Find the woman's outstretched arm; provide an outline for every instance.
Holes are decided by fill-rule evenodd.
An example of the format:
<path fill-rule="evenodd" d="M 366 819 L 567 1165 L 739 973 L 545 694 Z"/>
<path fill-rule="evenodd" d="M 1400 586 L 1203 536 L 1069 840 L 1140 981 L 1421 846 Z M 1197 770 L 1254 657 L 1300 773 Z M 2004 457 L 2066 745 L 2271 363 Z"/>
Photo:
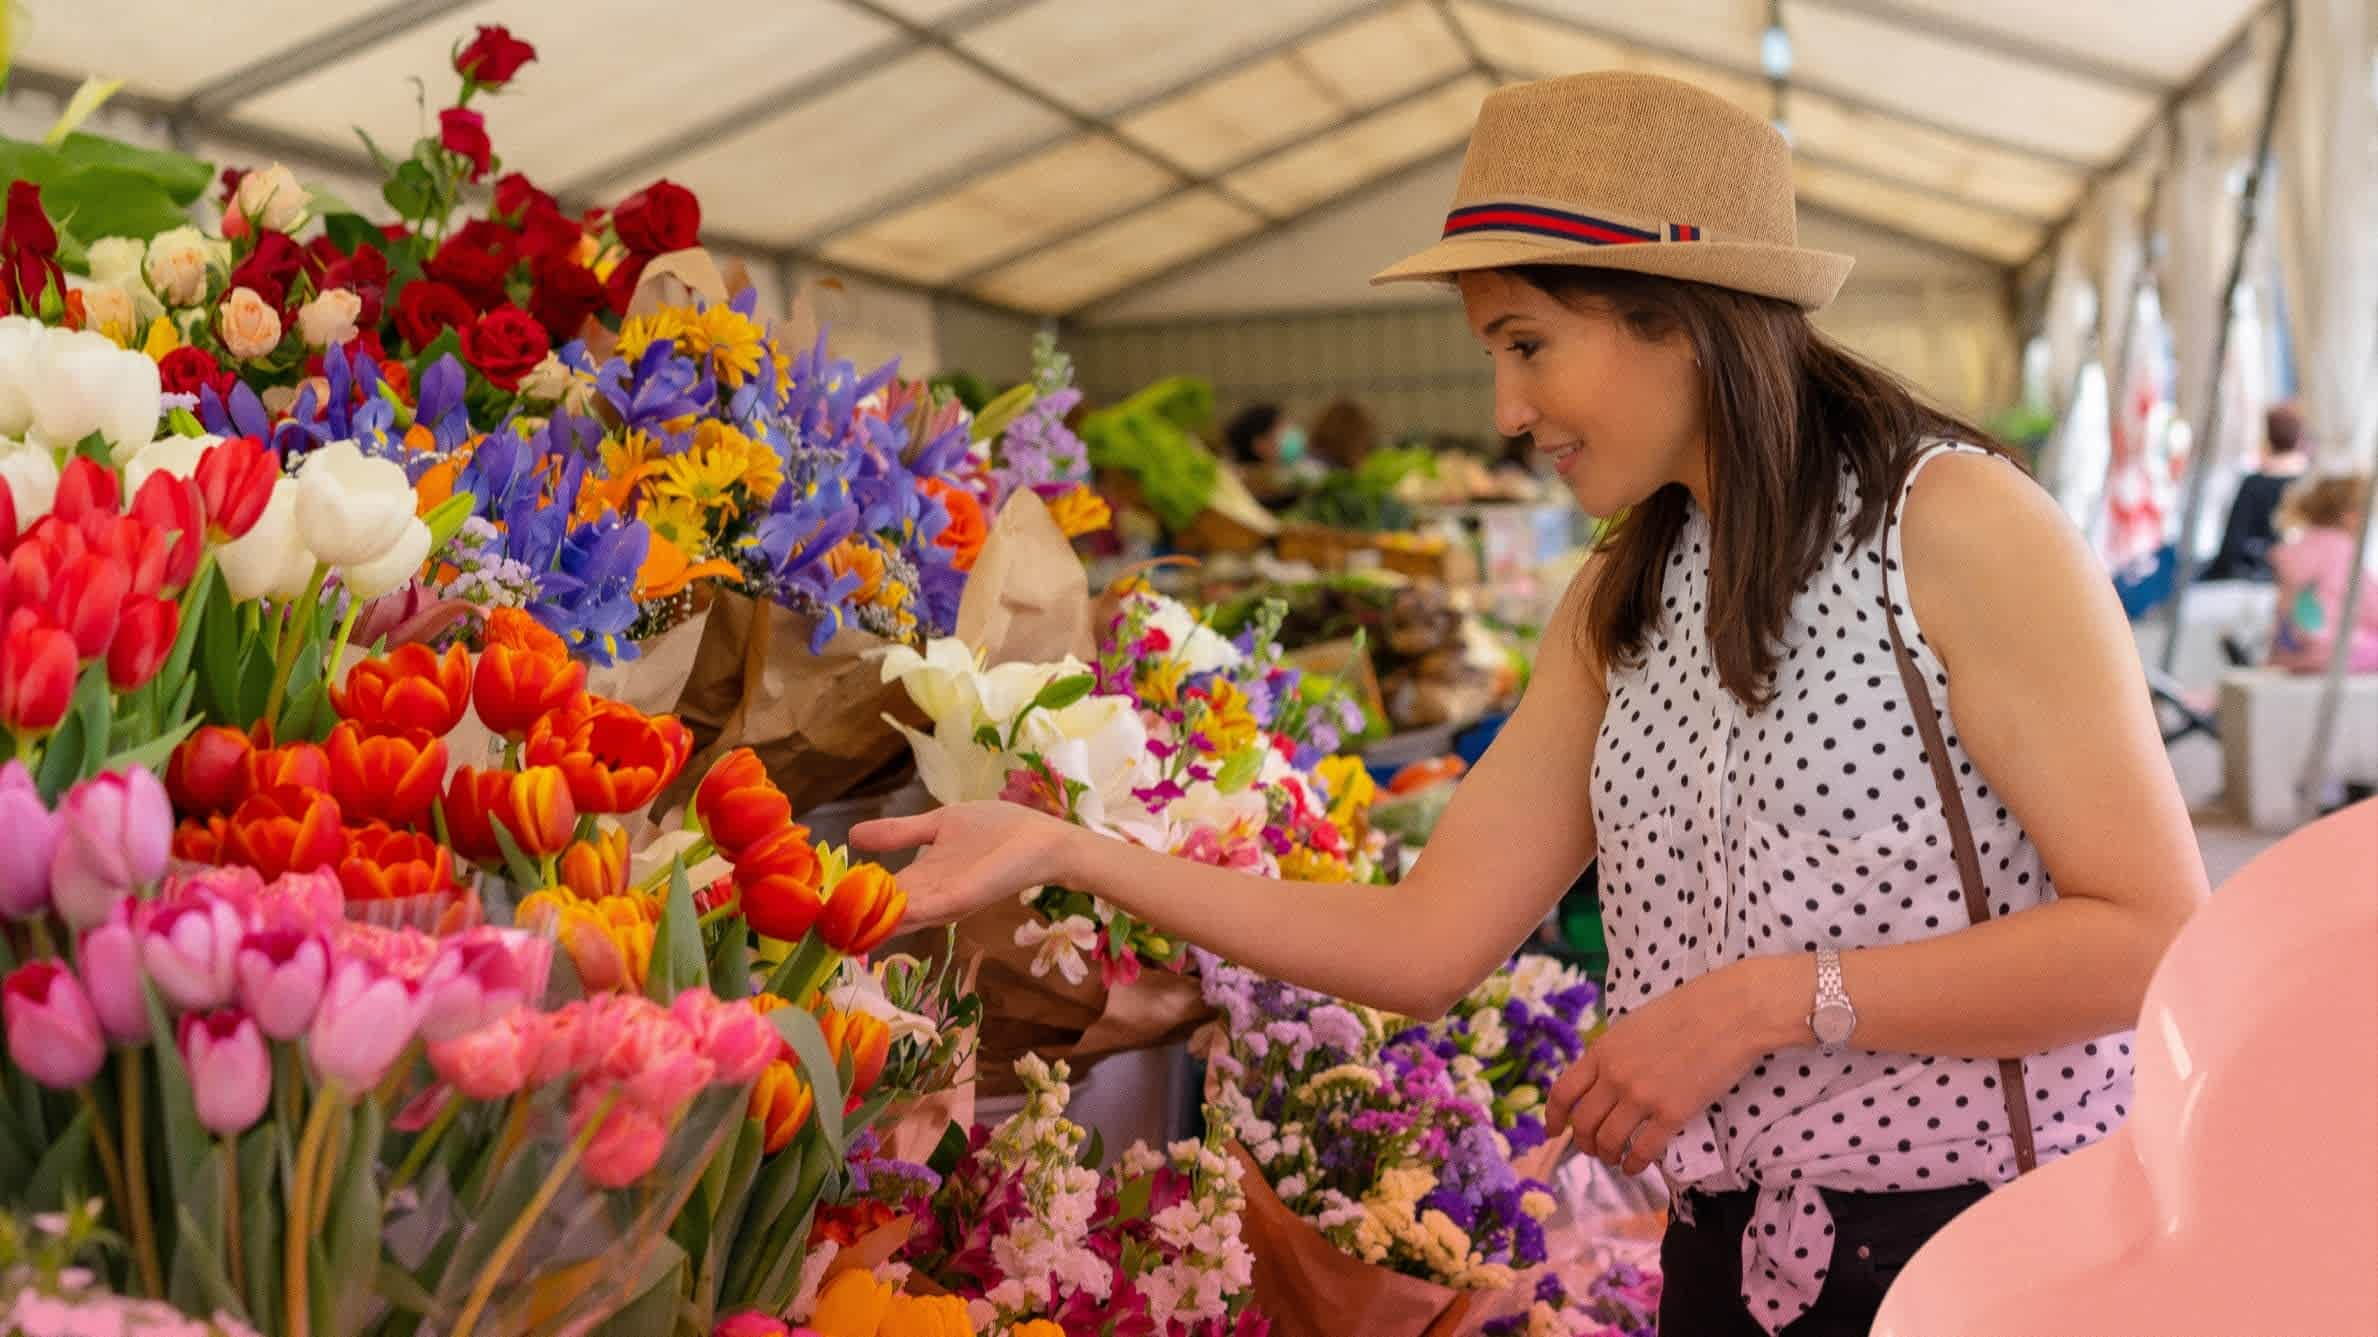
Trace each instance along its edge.
<path fill-rule="evenodd" d="M 1413 872 L 1397 887 L 1279 881 L 1205 866 L 1094 834 L 1016 805 L 994 802 L 960 804 L 923 815 L 861 824 L 851 838 L 864 851 L 929 846 L 902 875 L 912 925 L 948 922 L 1048 882 L 1098 895 L 1160 929 L 1264 974 L 1402 1014 L 1437 1016 L 1505 960 L 1528 937 L 1595 852 L 1588 783 L 1605 700 L 1601 675 L 1586 666 L 1575 621 L 1591 566 L 1572 587 L 1546 634 L 1532 686 L 1490 750 L 1463 781 Z"/>

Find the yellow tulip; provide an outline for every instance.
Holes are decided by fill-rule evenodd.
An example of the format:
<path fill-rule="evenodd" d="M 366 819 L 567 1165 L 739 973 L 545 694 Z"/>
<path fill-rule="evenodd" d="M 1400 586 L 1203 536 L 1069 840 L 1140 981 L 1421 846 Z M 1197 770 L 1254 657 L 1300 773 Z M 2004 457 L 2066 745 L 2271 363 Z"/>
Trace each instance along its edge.
<path fill-rule="evenodd" d="M 976 1337 L 964 1301 L 951 1296 L 924 1297 L 900 1295 L 892 1297 L 876 1337 Z"/>
<path fill-rule="evenodd" d="M 809 1326 L 823 1337 L 877 1337 L 894 1296 L 892 1288 L 864 1270 L 854 1269 L 836 1277 L 824 1287 Z"/>
<path fill-rule="evenodd" d="M 1033 1319 L 1010 1330 L 1009 1337 L 1066 1337 L 1062 1327 L 1050 1319 Z"/>

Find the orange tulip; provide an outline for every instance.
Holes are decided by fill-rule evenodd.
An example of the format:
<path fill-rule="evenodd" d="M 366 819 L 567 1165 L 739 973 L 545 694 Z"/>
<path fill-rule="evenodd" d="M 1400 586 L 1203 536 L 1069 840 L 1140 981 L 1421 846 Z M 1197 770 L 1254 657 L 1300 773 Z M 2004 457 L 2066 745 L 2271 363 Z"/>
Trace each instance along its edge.
<path fill-rule="evenodd" d="M 325 790 L 286 786 L 255 792 L 238 807 L 229 822 L 226 852 L 234 861 L 253 868 L 268 882 L 290 872 L 306 872 L 336 864 L 346 851 L 347 839 L 338 802 Z"/>
<path fill-rule="evenodd" d="M 506 827 L 523 853 L 535 859 L 559 853 L 571 843 L 578 815 L 566 780 L 559 767 L 531 766 L 512 777 Z"/>
<path fill-rule="evenodd" d="M 839 1067 L 847 1062 L 851 1072 L 846 1100 L 846 1112 L 856 1109 L 879 1082 L 887 1062 L 891 1036 L 889 1024 L 869 1014 L 829 1009 L 819 1013 L 818 1020 L 829 1050 Z"/>
<path fill-rule="evenodd" d="M 357 663 L 347 674 L 344 683 L 331 689 L 329 698 L 340 716 L 375 732 L 422 732 L 438 738 L 451 732 L 469 706 L 471 685 L 469 654 L 458 644 L 441 655 L 420 644 L 408 644 L 386 656 Z"/>
<path fill-rule="evenodd" d="M 805 1126 L 814 1110 L 815 1094 L 791 1062 L 780 1060 L 768 1064 L 753 1088 L 748 1109 L 749 1116 L 763 1124 L 763 1153 L 773 1154 L 783 1150 Z"/>
<path fill-rule="evenodd" d="M 493 833 L 492 815 L 508 811 L 512 773 L 499 770 L 483 771 L 470 765 L 456 768 L 448 783 L 442 806 L 450 845 L 458 855 L 478 863 L 494 863 L 502 858 L 501 848 Z"/>
<path fill-rule="evenodd" d="M 206 865 L 223 864 L 229 837 L 229 823 L 223 816 L 214 815 L 203 819 L 186 819 L 176 829 L 171 844 L 172 858 L 183 862 Z"/>
<path fill-rule="evenodd" d="M 515 922 L 523 928 L 552 930 L 558 943 L 568 954 L 582 986 L 589 992 L 632 991 L 644 988 L 656 933 L 659 905 L 654 899 L 630 894 L 586 900 L 565 888 L 545 888 L 524 897 L 516 911 Z"/>
<path fill-rule="evenodd" d="M 789 800 L 769 779 L 764 766 L 750 748 L 736 748 L 713 765 L 697 789 L 693 806 L 712 844 L 731 861 L 739 861 L 746 851 L 792 826 Z"/>
<path fill-rule="evenodd" d="M 850 867 L 830 891 L 823 911 L 817 919 L 817 928 L 826 943 L 844 955 L 861 956 L 875 949 L 898 928 L 906 907 L 906 896 L 889 870 L 877 863 L 862 863 Z"/>
<path fill-rule="evenodd" d="M 346 854 L 337 864 L 337 875 L 347 898 L 352 902 L 397 900 L 458 890 L 453 874 L 452 853 L 430 836 L 415 832 L 392 830 L 387 824 L 376 821 L 362 827 L 349 829 Z"/>
<path fill-rule="evenodd" d="M 579 812 L 626 813 L 646 807 L 681 772 L 692 751 L 692 737 L 684 725 L 673 715 L 648 716 L 620 702 L 584 696 L 573 704 L 542 716 L 530 729 L 524 758 L 531 765 L 560 767 Z"/>
<path fill-rule="evenodd" d="M 449 754 L 444 740 L 419 731 L 374 735 L 351 719 L 335 726 L 327 741 L 331 791 L 350 820 L 376 819 L 392 826 L 419 826 L 425 824 L 445 778 Z"/>
<path fill-rule="evenodd" d="M 610 825 L 590 839 L 573 842 L 563 851 L 560 862 L 560 874 L 563 885 L 580 897 L 591 900 L 624 893 L 628 884 L 628 838 L 624 829 Z"/>
<path fill-rule="evenodd" d="M 822 866 L 804 828 L 791 826 L 744 852 L 736 864 L 736 879 L 741 895 L 743 917 L 762 935 L 792 943 L 805 937 L 823 909 Z"/>
<path fill-rule="evenodd" d="M 472 682 L 478 716 L 490 731 L 516 742 L 524 738 L 540 716 L 568 704 L 584 691 L 586 667 L 570 658 L 566 643 L 525 611 L 499 607 L 489 618 L 486 642 Z"/>
<path fill-rule="evenodd" d="M 306 789 L 330 789 L 330 763 L 323 747 L 308 743 L 297 743 L 253 750 L 247 759 L 247 787 L 250 794 L 284 786 Z"/>

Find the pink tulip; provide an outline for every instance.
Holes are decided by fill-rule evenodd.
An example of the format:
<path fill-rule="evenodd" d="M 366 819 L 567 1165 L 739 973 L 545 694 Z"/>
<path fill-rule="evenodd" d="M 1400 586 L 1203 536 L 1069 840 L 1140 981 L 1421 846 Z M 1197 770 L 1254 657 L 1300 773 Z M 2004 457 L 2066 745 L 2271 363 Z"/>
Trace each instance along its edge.
<path fill-rule="evenodd" d="M 58 836 L 59 821 L 42 801 L 26 766 L 20 761 L 11 761 L 0 769 L 0 830 L 8 837 L 0 842 L 0 917 L 16 920 L 31 918 L 50 908 L 50 868 Z"/>
<path fill-rule="evenodd" d="M 583 1153 L 580 1167 L 588 1180 L 600 1188 L 622 1188 L 639 1180 L 656 1166 L 668 1139 L 667 1125 L 635 1102 L 623 1099 L 613 1103 Z M 581 1090 L 571 1121 L 573 1135 L 580 1133 L 606 1100 L 606 1091 L 592 1083 Z"/>
<path fill-rule="evenodd" d="M 294 1040 L 311 1025 L 328 980 L 329 952 L 321 936 L 287 928 L 274 928 L 247 934 L 235 959 L 239 1003 L 252 1015 L 263 1034 L 275 1040 Z"/>
<path fill-rule="evenodd" d="M 551 962 L 551 940 L 517 930 L 483 927 L 447 940 L 423 982 L 423 1037 L 432 1041 L 452 1039 L 492 1023 L 542 994 Z"/>
<path fill-rule="evenodd" d="M 406 980 L 385 974 L 366 962 L 351 959 L 337 963 L 311 1026 L 307 1050 L 318 1073 L 341 1084 L 350 1093 L 362 1092 L 376 1085 L 412 1040 L 419 1022 L 420 1004 L 415 986 Z"/>
<path fill-rule="evenodd" d="M 150 917 L 150 904 L 129 896 L 121 898 L 102 923 L 83 934 L 78 955 L 82 982 L 96 1014 L 109 1038 L 118 1044 L 144 1045 L 152 1034 L 143 994 L 140 944 Z"/>
<path fill-rule="evenodd" d="M 469 1099 L 488 1101 L 504 1099 L 522 1090 L 536 1071 L 546 1043 L 549 1026 L 545 1015 L 523 1007 L 484 1027 L 450 1039 L 430 1042 L 427 1055 L 438 1076 Z"/>
<path fill-rule="evenodd" d="M 73 788 L 58 809 L 59 833 L 51 864 L 51 895 L 60 914 L 77 930 L 100 922 L 119 897 L 155 882 L 165 870 L 174 821 L 167 793 L 155 775 L 141 768 L 100 775 Z"/>
<path fill-rule="evenodd" d="M 771 1317 L 758 1310 L 746 1310 L 722 1319 L 713 1330 L 712 1337 L 794 1337 L 794 1330 L 782 1320 Z"/>
<path fill-rule="evenodd" d="M 4 1019 L 8 1051 L 18 1066 L 35 1080 L 54 1089 L 71 1091 L 95 1077 L 106 1055 L 106 1043 L 96 1014 L 76 977 L 54 960 L 37 960 L 21 966 L 0 983 L 0 1014 Z"/>
<path fill-rule="evenodd" d="M 287 873 L 256 891 L 249 916 L 256 926 L 263 929 L 286 928 L 304 932 L 327 932 L 345 920 L 343 890 L 335 872 L 329 867 L 301 873 Z"/>
<path fill-rule="evenodd" d="M 716 1068 L 697 1048 L 694 1036 L 671 1014 L 650 1005 L 620 1021 L 612 1044 L 602 1057 L 599 1072 L 620 1083 L 623 1098 L 663 1120 L 672 1120 L 688 1100 L 712 1080 Z"/>
<path fill-rule="evenodd" d="M 141 942 L 142 964 L 164 998 L 180 1010 L 197 1011 L 215 1008 L 231 1000 L 236 980 L 236 956 L 245 935 L 245 926 L 234 907 L 213 898 L 182 898 L 156 906 Z"/>
<path fill-rule="evenodd" d="M 698 1046 L 715 1067 L 714 1081 L 735 1086 L 753 1081 L 778 1054 L 784 1043 L 773 1025 L 746 1002 L 721 1002 L 705 988 L 698 987 L 680 993 L 672 1003 L 672 1013 L 692 1033 Z"/>
<path fill-rule="evenodd" d="M 255 1020 L 234 1008 L 185 1015 L 181 1018 L 179 1041 L 199 1122 L 218 1136 L 232 1137 L 252 1126 L 263 1113 L 272 1089 L 271 1057 Z"/>

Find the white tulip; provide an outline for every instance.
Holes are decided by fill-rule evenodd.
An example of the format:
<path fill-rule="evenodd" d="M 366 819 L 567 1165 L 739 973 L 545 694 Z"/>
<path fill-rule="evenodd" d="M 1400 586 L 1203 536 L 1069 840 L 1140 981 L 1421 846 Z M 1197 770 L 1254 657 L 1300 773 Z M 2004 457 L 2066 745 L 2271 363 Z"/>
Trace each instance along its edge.
<path fill-rule="evenodd" d="M 0 436 L 19 438 L 24 436 L 32 420 L 32 362 L 35 349 L 48 338 L 46 328 L 32 318 L 13 315 L 0 318 Z"/>
<path fill-rule="evenodd" d="M 32 351 L 28 391 L 32 410 L 31 434 L 54 447 L 70 447 L 97 431 L 111 446 L 142 445 L 153 438 L 160 412 L 161 385 L 157 364 L 144 354 L 121 349 L 98 333 L 49 330 Z"/>
<path fill-rule="evenodd" d="M 299 469 L 296 500 L 298 529 L 303 542 L 322 563 L 341 569 L 368 564 L 384 556 L 402 539 L 416 512 L 416 495 L 403 469 L 393 461 L 365 456 L 354 440 L 332 442 L 314 451 Z"/>
<path fill-rule="evenodd" d="M 0 441 L 0 484 L 4 484 L 10 494 L 17 522 L 21 529 L 51 510 L 60 480 L 60 470 L 48 450 L 13 441 Z"/>
<path fill-rule="evenodd" d="M 136 496 L 142 484 L 154 473 L 163 472 L 181 480 L 193 477 L 199 460 L 207 448 L 221 439 L 213 437 L 197 438 L 172 435 L 154 441 L 125 457 L 125 452 L 117 451 L 117 458 L 122 468 L 125 497 Z"/>
<path fill-rule="evenodd" d="M 255 526 L 245 535 L 221 548 L 217 560 L 234 601 L 248 602 L 265 597 L 300 598 L 310 586 L 316 562 L 300 536 L 297 521 L 298 486 L 294 479 L 277 479 L 267 505 Z"/>
<path fill-rule="evenodd" d="M 366 563 L 347 566 L 341 570 L 341 580 L 353 597 L 365 600 L 375 599 L 402 586 L 417 573 L 428 556 L 432 537 L 428 527 L 415 518 L 408 523 L 395 545 L 380 557 Z"/>

